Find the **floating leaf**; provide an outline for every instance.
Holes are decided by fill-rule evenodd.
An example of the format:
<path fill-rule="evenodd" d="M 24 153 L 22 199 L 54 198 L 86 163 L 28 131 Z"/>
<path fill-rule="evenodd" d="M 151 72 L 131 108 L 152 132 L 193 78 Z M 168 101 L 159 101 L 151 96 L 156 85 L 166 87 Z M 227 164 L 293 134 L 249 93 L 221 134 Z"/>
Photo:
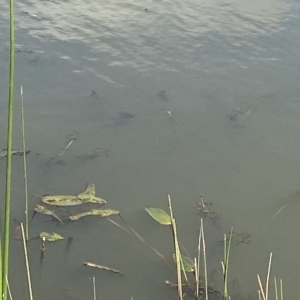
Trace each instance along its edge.
<path fill-rule="evenodd" d="M 185 271 L 186 272 L 194 272 L 195 268 L 194 266 L 194 262 L 188 257 L 186 256 L 182 256 L 181 254 L 182 266 L 181 264 L 181 269 Z M 176 258 L 174 253 L 172 256 L 175 263 L 176 263 Z"/>
<path fill-rule="evenodd" d="M 102 217 L 111 217 L 109 216 L 120 214 L 120 212 L 116 210 L 108 209 L 100 210 L 102 209 L 92 209 L 92 210 L 85 212 L 70 216 L 69 219 L 75 221 L 73 220 L 78 220 L 83 217 L 87 216 L 94 215 Z"/>
<path fill-rule="evenodd" d="M 54 211 L 48 209 L 43 206 L 39 205 L 37 205 L 37 206 L 34 210 L 35 212 L 47 215 L 50 215 L 57 220 L 62 224 L 63 224 L 62 220 L 54 213 Z"/>
<path fill-rule="evenodd" d="M 163 225 L 171 225 L 171 218 L 166 212 L 161 209 L 152 207 L 147 207 L 149 208 L 145 208 L 146 212 L 155 220 L 159 223 Z"/>
<path fill-rule="evenodd" d="M 108 217 L 114 215 L 120 214 L 121 213 L 117 210 L 109 209 L 92 209 L 91 212 L 92 215 L 96 215 L 102 217 Z"/>
<path fill-rule="evenodd" d="M 43 239 L 43 238 L 47 241 L 55 241 L 59 240 L 64 239 L 62 236 L 56 233 L 52 233 L 42 232 L 40 234 L 40 238 Z"/>
<path fill-rule="evenodd" d="M 24 152 L 21 150 L 12 150 L 11 153 L 13 155 L 19 155 L 19 156 L 23 155 Z M 0 157 L 7 157 L 7 150 L 6 148 L 4 149 L 0 149 Z M 26 155 L 30 153 L 30 150 L 28 150 L 26 151 L 25 152 Z"/>

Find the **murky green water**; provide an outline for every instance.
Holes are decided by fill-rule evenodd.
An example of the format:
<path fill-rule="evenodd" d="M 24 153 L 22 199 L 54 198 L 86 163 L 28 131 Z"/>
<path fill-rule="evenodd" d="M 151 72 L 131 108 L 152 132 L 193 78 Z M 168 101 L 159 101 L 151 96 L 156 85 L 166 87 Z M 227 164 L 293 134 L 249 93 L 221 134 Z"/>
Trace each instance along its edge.
<path fill-rule="evenodd" d="M 206 220 L 209 268 L 217 271 L 216 278 L 221 277 L 222 248 L 217 242 L 232 226 L 237 233 L 251 232 L 251 243 L 232 247 L 230 278 L 234 299 L 256 299 L 257 274 L 266 275 L 269 253 L 273 252 L 273 275 L 283 279 L 286 297 L 292 299 L 298 294 L 297 284 L 300 276 L 298 258 L 299 247 L 300 205 L 296 195 L 299 188 L 300 139 L 299 62 L 299 4 L 295 1 L 220 1 L 127 1 L 85 2 L 75 1 L 23 1 L 16 4 L 17 43 L 16 82 L 15 147 L 21 148 L 19 89 L 22 84 L 24 92 L 27 146 L 32 152 L 28 157 L 29 194 L 79 194 L 88 182 L 95 183 L 97 195 L 108 200 L 107 207 L 119 209 L 124 219 L 165 256 L 172 256 L 171 231 L 156 224 L 143 212 L 144 206 L 151 205 L 167 209 L 167 195 L 171 194 L 179 229 L 179 237 L 191 255 L 195 256 L 199 221 L 194 205 L 202 193 L 206 202 L 212 202 L 218 220 Z M 42 231 L 55 231 L 67 237 L 73 237 L 72 247 L 68 250 L 66 241 L 46 245 L 46 259 L 40 267 L 40 240 L 33 240 L 28 244 L 35 298 L 51 299 L 92 299 L 92 278 L 95 274 L 98 297 L 109 299 L 172 299 L 176 292 L 164 286 L 164 280 L 175 280 L 175 273 L 144 245 L 106 220 L 91 217 L 62 226 L 47 216 L 38 215 L 31 223 L 31 236 L 35 237 Z M 8 68 L 8 3 L 0 0 L 0 38 L 2 47 L 0 55 L 0 132 L 0 148 L 5 146 L 5 135 Z M 26 290 L 22 243 L 12 240 L 11 286 L 15 299 L 22 297 Z M 23 221 L 23 185 L 21 157 L 15 157 L 14 163 L 13 218 Z M 127 275 L 121 276 L 83 268 L 83 261 L 92 261 L 122 270 Z M 73 136 L 77 138 L 62 156 L 63 165 L 47 161 L 60 154 Z M 0 160 L 3 196 L 5 160 Z M 41 200 L 32 196 L 30 206 L 31 212 Z M 286 207 L 270 222 L 273 215 L 287 202 Z"/>

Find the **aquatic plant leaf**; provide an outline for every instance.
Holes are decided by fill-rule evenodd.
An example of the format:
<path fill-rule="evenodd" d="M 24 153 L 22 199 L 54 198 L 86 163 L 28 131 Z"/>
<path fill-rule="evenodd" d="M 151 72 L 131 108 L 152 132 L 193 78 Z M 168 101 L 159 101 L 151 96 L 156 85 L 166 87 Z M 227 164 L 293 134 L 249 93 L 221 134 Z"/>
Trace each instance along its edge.
<path fill-rule="evenodd" d="M 120 212 L 116 210 L 108 209 L 100 210 L 102 209 L 92 209 L 92 210 L 85 212 L 70 216 L 69 219 L 74 221 L 86 216 L 94 215 L 102 217 L 110 217 L 110 216 L 119 214 Z"/>
<path fill-rule="evenodd" d="M 11 154 L 14 155 L 19 155 L 19 156 L 23 155 L 24 152 L 21 150 L 12 150 Z M 7 157 L 7 150 L 5 147 L 4 149 L 0 149 L 0 157 Z M 28 150 L 26 151 L 25 152 L 26 155 L 30 153 L 30 150 Z"/>
<path fill-rule="evenodd" d="M 40 238 L 43 239 L 43 238 L 47 241 L 55 241 L 65 239 L 62 236 L 56 233 L 52 233 L 42 232 L 40 234 Z"/>
<path fill-rule="evenodd" d="M 161 209 L 152 207 L 147 207 L 149 208 L 145 208 L 146 211 L 154 220 L 163 225 L 171 225 L 171 218 L 166 212 Z"/>
<path fill-rule="evenodd" d="M 54 196 L 47 195 L 42 198 L 42 202 L 49 205 L 62 206 L 72 206 L 79 205 L 83 204 L 83 202 L 75 196 L 69 195 L 52 195 Z"/>
<path fill-rule="evenodd" d="M 185 271 L 186 272 L 194 272 L 195 266 L 194 268 L 194 263 L 189 257 L 185 256 L 182 256 L 181 254 L 181 260 L 182 262 L 181 269 Z M 176 263 L 176 258 L 174 253 L 172 256 L 175 263 Z"/>
<path fill-rule="evenodd" d="M 37 206 L 34 210 L 35 212 L 43 214 L 52 216 L 54 218 L 60 222 L 62 224 L 64 224 L 60 218 L 54 213 L 54 211 L 48 209 L 43 206 L 39 205 L 37 205 Z"/>
<path fill-rule="evenodd" d="M 103 217 L 108 217 L 114 215 L 120 214 L 121 213 L 117 210 L 109 209 L 102 209 L 104 210 L 98 209 L 92 209 L 91 212 L 92 215 L 95 215 Z"/>
<path fill-rule="evenodd" d="M 81 193 L 76 196 L 68 195 L 56 195 L 50 196 L 52 195 L 45 196 L 42 198 L 42 202 L 50 205 L 61 206 L 70 206 L 79 205 L 85 203 L 94 203 L 101 204 L 103 205 L 107 203 L 106 200 L 103 199 L 95 196 L 95 185 L 93 184 L 87 184 L 85 191 Z"/>

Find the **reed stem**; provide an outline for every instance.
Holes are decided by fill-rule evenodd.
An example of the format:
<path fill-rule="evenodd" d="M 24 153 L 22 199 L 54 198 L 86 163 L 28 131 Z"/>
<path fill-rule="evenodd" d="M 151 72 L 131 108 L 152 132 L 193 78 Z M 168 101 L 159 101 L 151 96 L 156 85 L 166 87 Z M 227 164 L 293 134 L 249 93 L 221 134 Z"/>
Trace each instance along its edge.
<path fill-rule="evenodd" d="M 28 191 L 27 172 L 26 153 L 25 133 L 24 111 L 24 101 L 23 92 L 23 88 L 21 85 L 21 110 L 22 130 L 22 135 L 23 159 L 24 179 L 25 202 L 25 239 L 27 243 L 29 239 L 29 231 L 28 226 L 29 228 L 28 213 Z"/>
<path fill-rule="evenodd" d="M 6 176 L 5 208 L 4 225 L 4 244 L 2 262 L 2 279 L 1 290 L 0 290 L 3 300 L 7 300 L 7 283 L 9 264 L 9 249 L 10 227 L 10 219 L 11 197 L 12 162 L 12 147 L 13 125 L 13 114 L 14 92 L 14 79 L 15 57 L 15 46 L 14 23 L 14 1 L 10 0 L 9 4 L 10 14 L 10 59 L 9 82 L 9 90 L 8 113 L 7 143 L 7 153 Z"/>
<path fill-rule="evenodd" d="M 27 276 L 28 284 L 28 288 L 29 292 L 30 300 L 33 300 L 33 296 L 31 280 L 29 265 L 28 254 L 26 239 L 24 229 L 23 223 L 21 223 L 22 238 L 23 242 L 24 251 L 26 267 Z"/>

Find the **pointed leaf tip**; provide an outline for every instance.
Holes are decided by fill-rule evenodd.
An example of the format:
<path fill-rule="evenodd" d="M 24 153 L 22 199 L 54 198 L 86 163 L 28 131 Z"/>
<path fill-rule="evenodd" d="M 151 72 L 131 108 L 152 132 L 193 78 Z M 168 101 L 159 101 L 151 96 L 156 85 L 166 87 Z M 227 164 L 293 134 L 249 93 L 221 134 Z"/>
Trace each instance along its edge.
<path fill-rule="evenodd" d="M 152 207 L 149 207 L 145 208 L 146 211 L 154 220 L 163 225 L 171 225 L 171 218 L 166 212 L 161 209 Z"/>

